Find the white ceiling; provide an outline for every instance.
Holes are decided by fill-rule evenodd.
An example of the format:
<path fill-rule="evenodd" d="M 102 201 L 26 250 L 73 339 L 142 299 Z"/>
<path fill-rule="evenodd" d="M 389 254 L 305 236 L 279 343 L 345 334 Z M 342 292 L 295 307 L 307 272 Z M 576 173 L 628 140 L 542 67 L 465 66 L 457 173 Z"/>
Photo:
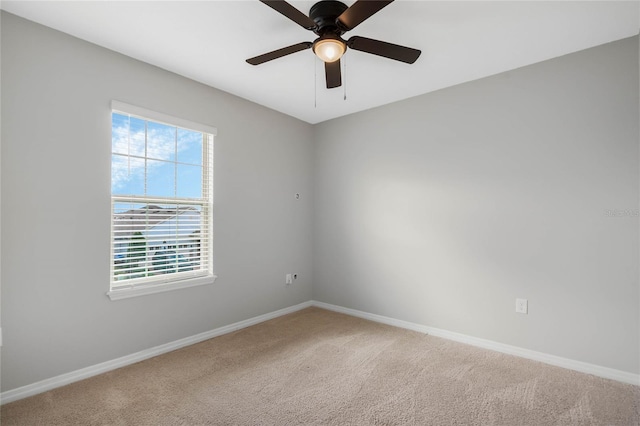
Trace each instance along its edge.
<path fill-rule="evenodd" d="M 257 0 L 227 1 L 4 1 L 0 4 L 4 10 L 233 94 L 308 122 L 315 123 L 451 86 L 638 34 L 640 18 L 639 1 L 548 1 L 421 1 L 397 0 L 344 36 L 358 35 L 421 49 L 422 55 L 415 64 L 410 65 L 348 49 L 343 62 L 343 88 L 325 89 L 323 65 L 308 49 L 258 66 L 248 65 L 244 59 L 303 41 L 312 41 L 316 37 Z M 314 1 L 290 1 L 295 7 L 307 14 Z"/>

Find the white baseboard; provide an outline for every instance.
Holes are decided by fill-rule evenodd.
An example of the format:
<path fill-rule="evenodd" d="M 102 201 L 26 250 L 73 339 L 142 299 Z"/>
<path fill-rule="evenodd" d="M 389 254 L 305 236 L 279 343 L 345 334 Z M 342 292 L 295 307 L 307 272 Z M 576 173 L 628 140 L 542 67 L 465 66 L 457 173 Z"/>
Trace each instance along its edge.
<path fill-rule="evenodd" d="M 640 375 L 574 360 L 488 340 L 449 331 L 378 315 L 317 301 L 311 301 L 313 306 L 385 324 L 420 332 L 434 336 L 467 344 L 474 346 L 541 362 L 548 364 L 629 384 L 640 386 Z"/>
<path fill-rule="evenodd" d="M 423 325 L 365 312 L 317 301 L 310 300 L 293 306 L 238 322 L 209 331 L 161 345 L 112 360 L 101 363 L 8 391 L 2 392 L 0 396 L 0 404 L 5 404 L 37 394 L 119 368 L 206 340 L 229 333 L 275 318 L 313 306 L 365 319 L 427 334 L 507 354 L 513 355 L 601 377 L 635 385 L 640 385 L 640 375 L 569 359 L 530 350 Z"/>
<path fill-rule="evenodd" d="M 221 327 L 192 336 L 171 342 L 115 359 L 67 373 L 18 388 L 0 393 L 0 404 L 5 404 L 50 390 L 59 387 L 132 364 L 178 349 L 222 335 L 229 333 L 312 306 L 312 302 L 308 301 L 303 303 Z"/>

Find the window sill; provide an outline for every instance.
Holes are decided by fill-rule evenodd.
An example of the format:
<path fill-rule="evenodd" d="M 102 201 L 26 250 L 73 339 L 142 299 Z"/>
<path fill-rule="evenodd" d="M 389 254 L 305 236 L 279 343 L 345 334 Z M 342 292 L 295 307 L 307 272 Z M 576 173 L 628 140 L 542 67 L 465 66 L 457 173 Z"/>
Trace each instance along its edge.
<path fill-rule="evenodd" d="M 207 276 L 187 279 L 166 283 L 151 284 L 147 285 L 112 290 L 106 293 L 111 301 L 141 296 L 158 293 L 176 290 L 197 286 L 213 284 L 218 276 L 214 275 L 209 275 Z"/>

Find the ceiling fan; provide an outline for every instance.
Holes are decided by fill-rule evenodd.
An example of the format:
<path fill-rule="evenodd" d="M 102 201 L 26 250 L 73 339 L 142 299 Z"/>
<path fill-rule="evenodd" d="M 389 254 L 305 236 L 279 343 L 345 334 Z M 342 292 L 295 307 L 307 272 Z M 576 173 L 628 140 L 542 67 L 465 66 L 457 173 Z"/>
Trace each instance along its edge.
<path fill-rule="evenodd" d="M 311 48 L 316 55 L 325 63 L 326 88 L 335 88 L 341 86 L 342 82 L 340 64 L 340 59 L 348 48 L 411 64 L 415 62 L 421 54 L 420 50 L 359 36 L 353 36 L 346 41 L 341 38 L 344 33 L 351 30 L 392 2 L 394 0 L 357 0 L 352 6 L 348 7 L 342 2 L 334 0 L 324 0 L 318 2 L 311 7 L 308 17 L 290 4 L 283 0 L 260 0 L 260 1 L 306 29 L 314 32 L 318 37 L 314 42 L 302 42 L 254 57 L 245 61 L 252 65 L 257 65 L 294 53 Z"/>

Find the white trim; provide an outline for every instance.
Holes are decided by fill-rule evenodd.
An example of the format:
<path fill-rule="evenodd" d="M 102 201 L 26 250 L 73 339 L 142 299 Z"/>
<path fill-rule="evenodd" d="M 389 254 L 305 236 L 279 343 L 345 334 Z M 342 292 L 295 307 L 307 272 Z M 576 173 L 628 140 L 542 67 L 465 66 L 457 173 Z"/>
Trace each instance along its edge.
<path fill-rule="evenodd" d="M 197 286 L 213 284 L 218 276 L 214 275 L 207 275 L 207 276 L 160 283 L 155 283 L 143 286 L 141 285 L 115 289 L 108 292 L 106 294 L 112 301 L 152 294 L 182 289 Z"/>
<path fill-rule="evenodd" d="M 429 334 L 430 327 L 414 323 L 383 316 L 340 306 L 312 300 L 312 306 L 332 311 L 381 323 L 422 333 Z"/>
<path fill-rule="evenodd" d="M 122 102 L 115 100 L 111 100 L 111 110 L 116 111 L 137 116 L 170 125 L 211 134 L 215 136 L 217 135 L 217 128 L 209 125 L 195 122 L 185 119 L 177 117 Z"/>
<path fill-rule="evenodd" d="M 544 363 L 625 383 L 640 386 L 640 375 L 584 362 L 561 357 L 531 350 L 445 330 L 374 314 L 317 301 L 311 301 L 313 306 L 385 324 L 415 331 L 478 347 L 524 358 Z"/>
<path fill-rule="evenodd" d="M 0 404 L 8 403 L 31 396 L 122 367 L 184 347 L 266 321 L 313 306 L 369 320 L 415 331 L 483 348 L 585 373 L 634 385 L 640 385 L 640 375 L 547 354 L 444 330 L 379 315 L 312 300 L 225 326 L 128 355 L 18 388 L 0 393 Z"/>
<path fill-rule="evenodd" d="M 129 365 L 175 350 L 244 328 L 304 309 L 312 305 L 311 300 L 296 305 L 241 321 L 209 331 L 144 350 L 112 360 L 67 373 L 18 388 L 0 393 L 0 404 L 5 404 L 91 377 Z"/>

